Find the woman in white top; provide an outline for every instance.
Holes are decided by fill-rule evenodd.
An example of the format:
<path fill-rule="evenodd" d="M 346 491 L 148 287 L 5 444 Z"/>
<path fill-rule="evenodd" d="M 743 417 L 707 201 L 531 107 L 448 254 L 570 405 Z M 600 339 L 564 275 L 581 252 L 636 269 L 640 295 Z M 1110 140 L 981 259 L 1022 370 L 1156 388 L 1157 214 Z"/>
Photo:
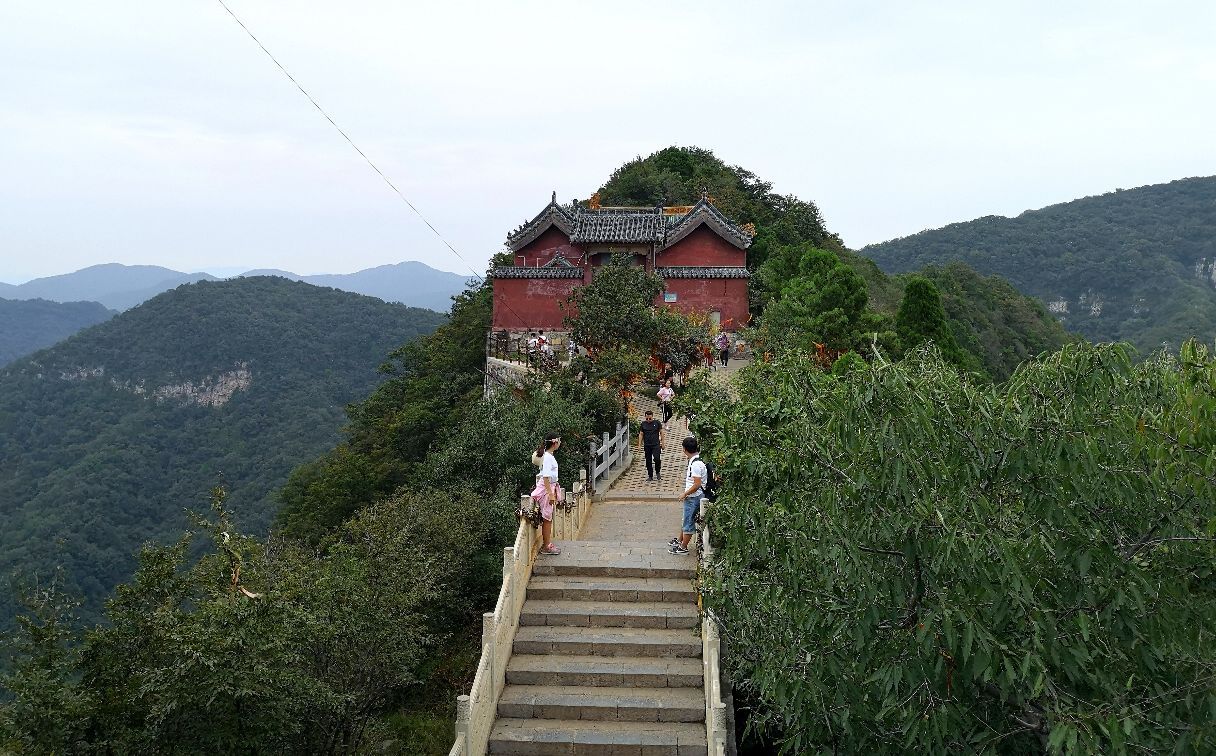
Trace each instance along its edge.
<path fill-rule="evenodd" d="M 560 435 L 550 432 L 539 446 L 533 459 L 540 458 L 540 470 L 535 487 L 531 495 L 539 504 L 542 517 L 542 543 L 541 554 L 556 555 L 561 553 L 561 549 L 552 543 L 552 520 L 556 501 L 558 485 L 558 464 L 553 454 L 561 445 Z"/>
<path fill-rule="evenodd" d="M 671 407 L 671 402 L 674 397 L 674 390 L 672 389 L 670 380 L 666 380 L 663 385 L 658 391 L 657 396 L 664 415 L 663 421 L 665 425 L 671 418 L 673 413 Z"/>

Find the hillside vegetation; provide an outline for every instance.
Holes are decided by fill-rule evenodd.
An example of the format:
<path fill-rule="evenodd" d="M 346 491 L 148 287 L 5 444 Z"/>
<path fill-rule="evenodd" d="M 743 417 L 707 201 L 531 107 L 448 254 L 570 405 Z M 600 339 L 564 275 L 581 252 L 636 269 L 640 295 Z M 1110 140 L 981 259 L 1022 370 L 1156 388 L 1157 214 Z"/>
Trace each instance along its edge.
<path fill-rule="evenodd" d="M 226 484 L 237 523 L 248 532 L 264 533 L 277 507 L 273 496 L 295 466 L 335 444 L 346 403 L 365 395 L 378 381 L 377 367 L 392 348 L 443 323 L 441 314 L 281 279 L 254 278 L 186 285 L 161 296 L 0 372 L 0 569 L 47 572 L 53 565 L 64 565 L 69 586 L 79 591 L 93 613 L 113 587 L 130 575 L 141 543 L 175 538 L 187 523 L 182 511 L 205 505 L 207 491 L 220 482 Z"/>
<path fill-rule="evenodd" d="M 79 302 L 61 303 L 38 299 L 21 301 L 17 300 L 0 299 L 0 368 L 16 359 L 53 344 L 89 326 L 106 321 L 116 313 L 96 302 Z"/>
<path fill-rule="evenodd" d="M 1093 341 L 1129 341 L 1145 353 L 1166 345 L 1175 348 L 1190 336 L 1210 340 L 1216 332 L 1216 176 L 1117 191 L 1023 213 L 1015 218 L 990 216 L 870 246 L 860 251 L 890 273 L 961 261 L 983 273 L 1003 276 L 1024 292 L 1042 300 L 1071 330 Z"/>
<path fill-rule="evenodd" d="M 1216 665 L 1213 519 L 1216 515 L 1216 358 L 1192 341 L 1180 354 L 1133 363 L 1124 346 L 1075 344 L 1024 365 L 1004 384 L 975 384 L 929 348 L 916 349 L 898 363 L 853 363 L 830 372 L 814 369 L 814 355 L 793 351 L 743 370 L 734 393 L 703 381 L 684 400 L 704 449 L 726 482 L 709 518 L 717 555 L 704 572 L 705 603 L 721 627 L 731 678 L 753 729 L 768 741 L 757 753 L 1203 754 L 1216 752 Z"/>

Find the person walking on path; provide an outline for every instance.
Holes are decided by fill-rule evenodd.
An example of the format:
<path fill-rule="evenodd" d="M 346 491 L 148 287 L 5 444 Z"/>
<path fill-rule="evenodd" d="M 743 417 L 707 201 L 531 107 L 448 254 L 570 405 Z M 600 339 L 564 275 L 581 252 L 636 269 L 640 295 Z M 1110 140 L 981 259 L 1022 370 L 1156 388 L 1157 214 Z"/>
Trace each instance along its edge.
<path fill-rule="evenodd" d="M 645 410 L 645 419 L 640 425 L 639 442 L 642 446 L 647 468 L 648 482 L 657 479 L 661 479 L 661 449 L 664 442 L 664 431 L 663 424 L 654 419 L 652 410 Z"/>
<path fill-rule="evenodd" d="M 553 454 L 561 445 L 561 437 L 555 433 L 545 435 L 535 454 L 541 458 L 540 469 L 535 488 L 530 496 L 538 503 L 541 513 L 542 547 L 539 553 L 547 555 L 561 555 L 561 549 L 552 543 L 552 521 L 559 491 L 558 474 L 558 464 Z"/>
<path fill-rule="evenodd" d="M 663 424 L 666 424 L 671 418 L 673 414 L 671 406 L 671 402 L 674 398 L 674 391 L 671 386 L 671 380 L 666 380 L 658 391 L 657 397 L 664 414 Z"/>
<path fill-rule="evenodd" d="M 682 446 L 688 462 L 683 500 L 683 518 L 681 532 L 679 538 L 673 538 L 670 543 L 670 553 L 676 555 L 688 554 L 690 541 L 695 532 L 695 519 L 698 514 L 703 494 L 703 485 L 707 475 L 706 465 L 699 459 L 699 443 L 695 437 L 690 436 L 684 439 Z"/>
<path fill-rule="evenodd" d="M 723 367 L 727 367 L 730 350 L 730 337 L 723 331 L 718 334 L 715 341 L 715 345 L 719 351 L 721 363 Z"/>

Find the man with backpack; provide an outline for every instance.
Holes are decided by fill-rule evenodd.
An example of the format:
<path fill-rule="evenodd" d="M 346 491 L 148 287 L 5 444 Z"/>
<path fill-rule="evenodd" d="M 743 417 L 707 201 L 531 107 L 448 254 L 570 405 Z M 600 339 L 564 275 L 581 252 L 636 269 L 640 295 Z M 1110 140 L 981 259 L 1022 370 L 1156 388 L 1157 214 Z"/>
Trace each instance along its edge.
<path fill-rule="evenodd" d="M 690 436 L 683 440 L 682 446 L 687 459 L 685 487 L 683 494 L 683 517 L 680 537 L 670 540 L 670 553 L 674 555 L 683 555 L 689 552 L 688 546 L 696 530 L 695 522 L 705 490 L 706 484 L 710 477 L 706 465 L 699 457 L 699 443 L 695 437 Z"/>

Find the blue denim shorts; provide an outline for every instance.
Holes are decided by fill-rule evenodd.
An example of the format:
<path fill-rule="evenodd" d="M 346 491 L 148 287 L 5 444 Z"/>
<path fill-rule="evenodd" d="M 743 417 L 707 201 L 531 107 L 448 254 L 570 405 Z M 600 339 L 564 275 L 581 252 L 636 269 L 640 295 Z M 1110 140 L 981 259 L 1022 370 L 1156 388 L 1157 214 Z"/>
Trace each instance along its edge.
<path fill-rule="evenodd" d="M 696 532 L 695 523 L 695 518 L 699 511 L 700 505 L 702 498 L 702 494 L 698 493 L 684 499 L 682 532 L 686 534 L 692 534 Z"/>

